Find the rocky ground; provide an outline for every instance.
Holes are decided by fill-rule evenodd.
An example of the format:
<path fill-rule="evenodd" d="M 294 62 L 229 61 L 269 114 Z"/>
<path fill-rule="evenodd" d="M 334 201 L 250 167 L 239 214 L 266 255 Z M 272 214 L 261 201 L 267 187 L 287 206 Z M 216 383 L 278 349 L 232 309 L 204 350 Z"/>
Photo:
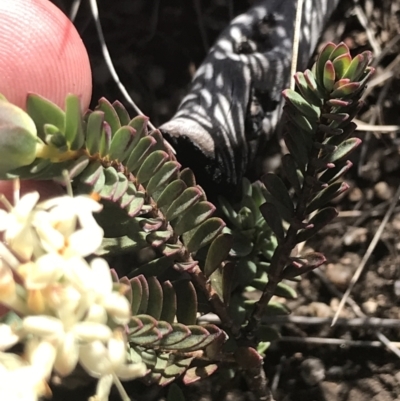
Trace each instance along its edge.
<path fill-rule="evenodd" d="M 340 216 L 306 246 L 325 253 L 329 262 L 316 274 L 310 273 L 297 286 L 299 298 L 288 303 L 298 321 L 282 323 L 282 340 L 272 346 L 266 358 L 266 369 L 276 401 L 381 401 L 400 400 L 400 357 L 380 344 L 384 334 L 395 349 L 400 341 L 400 206 L 396 206 L 400 181 L 400 141 L 395 128 L 363 127 L 369 130 L 357 132 L 364 144 L 353 158 L 354 166 L 347 179 L 352 189 L 337 202 Z M 106 41 L 120 78 L 133 98 L 156 126 L 168 120 L 173 114 L 186 91 L 191 78 L 218 34 L 229 22 L 231 18 L 247 8 L 252 0 L 100 0 L 99 7 Z M 364 124 L 388 126 L 400 124 L 400 45 L 400 0 L 344 0 L 327 28 L 322 41 L 345 41 L 355 55 L 366 49 L 374 51 L 377 72 L 367 91 L 364 108 L 359 118 Z M 75 22 L 90 52 L 94 76 L 94 100 L 104 95 L 111 100 L 122 97 L 103 60 L 97 35 L 85 0 Z M 363 259 L 386 214 L 392 205 L 392 211 L 351 295 L 353 304 L 344 308 L 338 325 L 330 327 L 330 322 L 315 324 L 315 318 L 331 318 L 337 309 L 340 298 Z M 370 326 L 352 326 L 361 315 L 392 320 L 389 327 L 384 327 L 382 322 L 372 321 Z M 191 391 L 190 399 L 206 400 L 209 382 Z M 235 391 L 230 396 L 232 400 L 251 399 L 251 395 Z M 155 389 L 143 390 L 147 400 L 160 393 Z M 53 0 L 60 6 L 69 9 L 72 0 Z"/>

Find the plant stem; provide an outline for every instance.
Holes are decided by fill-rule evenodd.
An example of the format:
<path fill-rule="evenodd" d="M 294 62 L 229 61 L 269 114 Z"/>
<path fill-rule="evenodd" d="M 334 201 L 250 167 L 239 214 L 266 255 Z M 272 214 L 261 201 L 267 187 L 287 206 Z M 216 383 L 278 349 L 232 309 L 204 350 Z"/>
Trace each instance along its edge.
<path fill-rule="evenodd" d="M 268 282 L 260 298 L 254 307 L 248 323 L 242 330 L 242 337 L 253 342 L 255 335 L 257 329 L 265 312 L 265 309 L 273 296 L 277 286 L 282 279 L 283 270 L 288 263 L 290 255 L 297 243 L 296 238 L 298 231 L 302 226 L 302 222 L 307 218 L 306 209 L 307 205 L 312 197 L 315 186 L 315 180 L 317 173 L 316 162 L 320 153 L 319 149 L 313 146 L 309 155 L 309 162 L 305 171 L 303 184 L 295 211 L 295 215 L 291 223 L 283 241 L 277 247 L 271 260 L 270 271 L 268 275 Z M 322 143 L 324 138 L 324 133 L 317 130 L 313 143 Z"/>

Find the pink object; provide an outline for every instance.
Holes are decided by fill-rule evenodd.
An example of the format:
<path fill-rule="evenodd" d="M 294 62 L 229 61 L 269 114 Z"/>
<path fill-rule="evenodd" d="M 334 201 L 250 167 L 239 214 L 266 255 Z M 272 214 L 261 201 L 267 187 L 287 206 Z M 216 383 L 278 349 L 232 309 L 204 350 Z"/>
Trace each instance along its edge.
<path fill-rule="evenodd" d="M 0 0 L 0 93 L 4 94 L 9 101 L 25 109 L 26 96 L 30 92 L 37 93 L 47 98 L 63 108 L 66 95 L 71 92 L 81 97 L 83 112 L 89 107 L 92 89 L 92 81 L 90 63 L 86 49 L 79 35 L 74 26 L 61 10 L 54 5 L 48 0 Z"/>

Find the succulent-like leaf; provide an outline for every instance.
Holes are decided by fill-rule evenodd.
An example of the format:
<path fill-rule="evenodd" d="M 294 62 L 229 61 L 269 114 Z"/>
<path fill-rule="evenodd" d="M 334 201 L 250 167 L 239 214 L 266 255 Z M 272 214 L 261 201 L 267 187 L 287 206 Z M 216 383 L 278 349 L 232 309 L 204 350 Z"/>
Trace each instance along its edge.
<path fill-rule="evenodd" d="M 69 143 L 70 149 L 75 150 L 79 149 L 83 146 L 84 142 L 84 137 L 82 123 L 82 116 L 81 109 L 80 100 L 78 96 L 69 94 L 66 98 L 65 107 L 66 105 L 65 118 L 65 123 L 64 134 L 67 142 Z"/>
<path fill-rule="evenodd" d="M 223 233 L 216 237 L 211 244 L 209 249 L 207 253 L 207 256 L 204 268 L 204 273 L 206 277 L 210 277 L 213 272 L 220 266 L 222 262 L 226 260 L 228 256 L 231 249 L 232 243 L 232 235 L 227 233 Z"/>
<path fill-rule="evenodd" d="M 180 173 L 180 179 L 183 180 L 188 187 L 192 187 L 196 186 L 196 182 L 195 177 L 193 173 L 189 168 L 184 168 Z"/>
<path fill-rule="evenodd" d="M 267 202 L 260 206 L 260 210 L 264 218 L 269 226 L 277 237 L 278 241 L 282 241 L 285 235 L 282 223 L 282 219 L 275 205 Z"/>
<path fill-rule="evenodd" d="M 347 54 L 349 53 L 349 49 L 345 43 L 343 42 L 342 42 L 335 46 L 335 47 L 329 57 L 330 60 L 333 61 L 337 58 L 345 54 Z"/>
<path fill-rule="evenodd" d="M 148 156 L 139 169 L 136 176 L 138 183 L 144 183 L 150 180 L 150 179 L 163 165 L 167 161 L 169 157 L 167 153 L 161 150 L 158 150 L 153 152 Z"/>
<path fill-rule="evenodd" d="M 129 148 L 130 143 L 132 142 L 135 134 L 135 132 L 133 128 L 129 126 L 123 126 L 118 129 L 112 138 L 109 151 L 108 158 L 113 161 L 117 161 L 121 162 L 125 160 L 127 148 Z"/>
<path fill-rule="evenodd" d="M 343 164 L 339 164 L 334 168 L 326 170 L 320 177 L 319 180 L 324 183 L 330 184 L 334 182 L 344 175 L 353 165 L 353 163 L 348 160 Z"/>
<path fill-rule="evenodd" d="M 351 82 L 343 85 L 334 90 L 330 93 L 331 98 L 344 98 L 354 96 L 354 95 L 358 90 L 360 88 L 361 84 L 357 82 Z"/>
<path fill-rule="evenodd" d="M 37 130 L 37 134 L 42 140 L 45 136 L 44 129 L 44 124 L 51 124 L 57 127 L 61 131 L 59 132 L 64 132 L 65 114 L 63 110 L 53 103 L 41 96 L 36 94 L 28 94 L 27 99 L 26 106 L 28 114 L 32 118 L 35 123 Z"/>
<path fill-rule="evenodd" d="M 191 207 L 185 212 L 176 220 L 172 224 L 174 228 L 174 232 L 178 235 L 180 235 L 196 227 L 212 215 L 215 210 L 215 206 L 209 202 L 203 201 L 195 204 Z"/>
<path fill-rule="evenodd" d="M 344 53 L 337 57 L 333 60 L 333 64 L 335 69 L 336 76 L 340 79 L 344 76 L 350 65 L 351 65 L 352 59 L 351 55 L 347 52 L 348 53 Z"/>
<path fill-rule="evenodd" d="M 112 103 L 112 106 L 117 114 L 120 122 L 121 126 L 125 126 L 128 125 L 131 119 L 126 109 L 120 101 L 117 100 Z"/>
<path fill-rule="evenodd" d="M 323 85 L 323 77 L 325 65 L 336 46 L 333 42 L 328 42 L 321 51 L 318 57 L 316 64 L 316 75 L 317 81 L 322 87 Z"/>
<path fill-rule="evenodd" d="M 151 277 L 147 277 L 147 281 L 149 288 L 149 296 L 148 307 L 146 313 L 151 316 L 158 320 L 159 320 L 161 315 L 163 304 L 163 292 L 160 282 L 153 276 L 149 276 Z"/>
<path fill-rule="evenodd" d="M 209 364 L 209 365 L 202 367 L 194 367 L 187 370 L 182 380 L 185 385 L 188 385 L 193 383 L 202 379 L 204 379 L 210 376 L 218 369 L 218 365 L 214 364 Z"/>
<path fill-rule="evenodd" d="M 311 122 L 316 122 L 320 115 L 320 110 L 316 107 L 307 102 L 301 95 L 294 91 L 290 89 L 285 89 L 282 93 L 287 102 L 292 105 L 303 115 L 309 118 Z"/>
<path fill-rule="evenodd" d="M 183 191 L 183 193 L 176 198 L 169 207 L 166 213 L 166 220 L 171 221 L 184 213 L 196 203 L 197 203 L 202 194 L 202 192 L 196 187 L 189 187 Z"/>
<path fill-rule="evenodd" d="M 334 183 L 330 185 L 317 194 L 314 198 L 309 204 L 306 209 L 306 213 L 309 214 L 318 209 L 322 207 L 348 189 L 350 187 L 345 182 L 339 183 Z"/>
<path fill-rule="evenodd" d="M 159 208 L 168 207 L 184 192 L 187 187 L 185 183 L 181 180 L 179 179 L 170 183 L 163 191 L 159 197 L 157 203 Z M 198 193 L 197 190 L 196 193 Z"/>
<path fill-rule="evenodd" d="M 224 220 L 214 217 L 203 222 L 200 226 L 196 228 L 193 234 L 188 241 L 184 241 L 189 252 L 195 252 L 199 249 L 208 244 L 220 233 L 225 226 Z"/>
<path fill-rule="evenodd" d="M 155 139 L 149 136 L 145 136 L 139 140 L 138 144 L 136 145 L 128 159 L 125 163 L 126 167 L 127 167 L 128 171 L 135 172 L 142 164 L 147 157 L 150 151 L 156 143 Z"/>
<path fill-rule="evenodd" d="M 342 160 L 347 157 L 362 143 L 361 139 L 357 138 L 349 138 L 337 146 L 337 148 L 332 152 L 322 159 L 325 161 L 329 163 L 335 163 Z"/>
<path fill-rule="evenodd" d="M 101 111 L 95 111 L 90 113 L 87 119 L 85 144 L 88 151 L 90 155 L 94 155 L 98 153 L 100 149 L 100 143 L 103 133 L 104 113 Z"/>
<path fill-rule="evenodd" d="M 331 222 L 338 214 L 337 210 L 333 207 L 326 207 L 328 208 L 321 209 L 316 215 L 312 217 L 308 224 L 308 227 L 302 230 L 297 234 L 296 238 L 296 242 L 300 243 L 301 242 L 306 241 L 325 226 Z"/>
<path fill-rule="evenodd" d="M 272 173 L 270 173 L 263 176 L 262 180 L 271 195 L 280 203 L 292 214 L 294 213 L 294 206 L 290 196 L 286 187 L 280 177 Z"/>
<path fill-rule="evenodd" d="M 151 195 L 156 191 L 160 191 L 161 188 L 164 188 L 180 168 L 180 164 L 174 161 L 167 161 L 156 173 L 149 181 L 146 187 L 147 192 Z M 154 198 L 157 200 L 157 197 Z"/>
<path fill-rule="evenodd" d="M 299 194 L 301 189 L 299 178 L 299 173 L 300 173 L 298 169 L 297 164 L 294 158 L 291 154 L 287 154 L 283 156 L 282 161 L 282 166 L 287 179 L 292 187 L 293 187 L 296 193 Z"/>
<path fill-rule="evenodd" d="M 117 113 L 112 105 L 107 99 L 103 98 L 101 98 L 98 103 L 98 104 L 95 109 L 96 110 L 100 110 L 104 112 L 104 118 L 106 122 L 107 122 L 111 129 L 111 135 L 114 135 L 121 126 L 121 123 Z"/>
<path fill-rule="evenodd" d="M 292 264 L 286 267 L 283 272 L 283 277 L 288 279 L 296 277 L 302 274 L 304 274 L 317 268 L 327 261 L 323 254 L 316 252 L 312 252 L 314 253 L 309 253 L 296 260 L 296 265 Z"/>
<path fill-rule="evenodd" d="M 301 72 L 297 72 L 294 76 L 296 83 L 297 86 L 301 94 L 307 102 L 308 102 L 317 106 L 322 106 L 322 98 L 319 96 L 317 94 L 309 85 L 305 77 L 305 74 Z"/>
<path fill-rule="evenodd" d="M 335 69 L 333 64 L 332 61 L 328 60 L 325 65 L 323 73 L 323 85 L 326 90 L 326 91 L 331 92 L 333 88 L 335 83 L 336 77 Z"/>
<path fill-rule="evenodd" d="M 291 311 L 290 310 L 286 305 L 280 302 L 274 301 L 270 301 L 267 306 L 265 310 L 265 316 L 274 316 L 285 315 L 289 315 Z"/>
<path fill-rule="evenodd" d="M 162 311 L 160 316 L 160 320 L 167 321 L 165 322 L 173 323 L 174 319 L 176 315 L 177 304 L 176 295 L 173 285 L 169 281 L 165 281 L 162 285 L 163 295 L 163 300 Z"/>
<path fill-rule="evenodd" d="M 133 316 L 137 315 L 139 311 L 139 309 L 141 305 L 142 293 L 143 295 L 142 283 L 141 279 L 139 277 L 135 277 L 131 279 L 130 278 L 130 283 L 132 291 L 131 311 Z"/>
<path fill-rule="evenodd" d="M 106 122 L 103 124 L 103 128 L 100 140 L 99 149 L 99 153 L 100 157 L 106 157 L 109 153 L 110 146 L 111 142 L 112 134 L 110 126 Z"/>
<path fill-rule="evenodd" d="M 197 315 L 197 294 L 195 289 L 193 285 L 190 281 L 186 280 L 182 280 L 174 283 L 174 288 L 177 294 L 178 301 L 177 306 L 177 311 L 176 315 L 179 323 L 188 325 L 192 325 L 196 323 Z"/>
<path fill-rule="evenodd" d="M 112 199 L 113 196 L 117 188 L 119 180 L 118 174 L 114 168 L 113 167 L 109 167 L 104 170 L 105 178 L 105 183 L 103 188 L 101 189 L 100 194 L 102 198 L 107 199 Z"/>

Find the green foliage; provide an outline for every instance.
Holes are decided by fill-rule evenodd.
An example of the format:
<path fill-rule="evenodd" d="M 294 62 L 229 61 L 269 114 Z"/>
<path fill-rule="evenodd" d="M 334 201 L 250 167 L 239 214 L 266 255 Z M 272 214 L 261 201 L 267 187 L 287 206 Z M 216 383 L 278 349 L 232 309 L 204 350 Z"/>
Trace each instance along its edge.
<path fill-rule="evenodd" d="M 67 96 L 65 112 L 39 95 L 29 95 L 27 103 L 28 115 L 1 98 L 0 105 L 0 147 L 7 150 L 7 156 L 0 164 L 0 178 L 47 179 L 63 180 L 66 170 L 75 194 L 89 194 L 101 200 L 104 208 L 97 218 L 106 235 L 98 254 L 107 258 L 123 278 L 114 273 L 115 285 L 122 288 L 131 305 L 132 318 L 127 328 L 130 360 L 145 363 L 149 372 L 144 381 L 165 386 L 180 376 L 185 385 L 213 374 L 221 360 L 228 360 L 243 370 L 261 368 L 263 355 L 270 342 L 280 337 L 276 330 L 262 323 L 263 316 L 290 313 L 285 304 L 271 299 L 274 295 L 291 299 L 297 297 L 294 289 L 286 282 L 319 267 L 326 258 L 316 251 L 300 257 L 292 253 L 297 244 L 307 240 L 336 217 L 337 212 L 329 203 L 349 187 L 339 180 L 353 164 L 346 158 L 361 144 L 359 139 L 350 137 L 356 128 L 353 119 L 360 107 L 360 96 L 373 69 L 368 67 L 372 55 L 367 51 L 352 58 L 346 45 L 328 43 L 321 52 L 313 69 L 295 74 L 296 90 L 284 90 L 286 131 L 283 137 L 290 153 L 282 157 L 283 178 L 269 173 L 253 184 L 243 179 L 241 199 L 234 204 L 221 197 L 217 211 L 226 221 L 215 215 L 216 207 L 208 201 L 190 169 L 183 170 L 158 130 L 148 131 L 148 118 L 143 116 L 131 118 L 121 103 L 101 99 L 96 109 L 82 117 L 78 97 L 71 95 Z M 215 313 L 219 319 L 218 325 L 199 323 L 199 317 L 209 312 Z M 171 385 L 167 400 L 184 399 L 178 388 Z"/>

